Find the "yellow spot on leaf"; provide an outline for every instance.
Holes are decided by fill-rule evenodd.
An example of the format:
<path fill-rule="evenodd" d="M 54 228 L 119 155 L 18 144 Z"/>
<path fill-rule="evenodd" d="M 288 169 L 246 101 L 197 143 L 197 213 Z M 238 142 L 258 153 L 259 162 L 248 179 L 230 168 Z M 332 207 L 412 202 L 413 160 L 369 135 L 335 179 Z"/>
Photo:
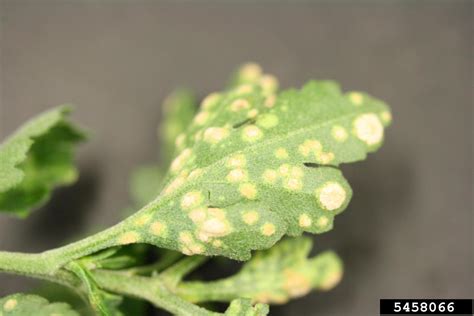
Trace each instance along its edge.
<path fill-rule="evenodd" d="M 287 159 L 289 156 L 287 150 L 281 147 L 279 148 L 275 151 L 275 154 L 276 158 L 281 159 Z"/>
<path fill-rule="evenodd" d="M 212 144 L 216 144 L 223 140 L 224 139 L 229 136 L 229 131 L 227 128 L 217 127 L 208 127 L 204 132 L 204 141 L 205 141 Z"/>
<path fill-rule="evenodd" d="M 295 271 L 291 269 L 286 269 L 284 272 L 285 281 L 283 287 L 291 298 L 300 297 L 306 295 L 311 289 L 311 280 L 304 275 L 299 272 Z"/>
<path fill-rule="evenodd" d="M 231 111 L 236 112 L 246 109 L 249 109 L 251 106 L 248 100 L 244 99 L 237 99 L 233 101 L 230 106 Z"/>
<path fill-rule="evenodd" d="M 193 191 L 186 193 L 181 200 L 181 206 L 183 209 L 187 209 L 192 208 L 199 206 L 202 202 L 204 198 L 201 192 L 197 191 Z"/>
<path fill-rule="evenodd" d="M 156 221 L 152 223 L 150 227 L 150 230 L 153 235 L 159 236 L 163 236 L 166 234 L 166 230 L 167 228 L 165 224 L 159 221 Z"/>
<path fill-rule="evenodd" d="M 209 110 L 214 107 L 217 103 L 220 97 L 220 94 L 216 93 L 212 93 L 205 97 L 201 104 L 201 107 L 205 110 Z"/>
<path fill-rule="evenodd" d="M 244 84 L 240 86 L 236 89 L 237 94 L 245 94 L 249 93 L 253 91 L 253 86 L 249 84 Z"/>
<path fill-rule="evenodd" d="M 262 86 L 263 93 L 269 95 L 267 94 L 275 93 L 278 88 L 278 81 L 275 76 L 266 74 L 261 77 L 260 82 L 261 88 Z"/>
<path fill-rule="evenodd" d="M 342 206 L 345 201 L 346 197 L 346 192 L 344 188 L 340 184 L 336 182 L 328 182 L 316 191 L 317 198 L 319 202 L 323 209 L 332 211 L 337 209 Z"/>
<path fill-rule="evenodd" d="M 185 178 L 181 176 L 179 176 L 168 185 L 164 190 L 164 194 L 167 195 L 173 192 L 181 186 L 185 182 Z"/>
<path fill-rule="evenodd" d="M 329 164 L 335 157 L 334 153 L 330 152 L 321 152 L 317 154 L 316 155 L 317 161 L 322 164 Z"/>
<path fill-rule="evenodd" d="M 204 208 L 199 208 L 191 211 L 188 215 L 193 222 L 203 222 L 206 217 L 206 212 Z"/>
<path fill-rule="evenodd" d="M 239 72 L 240 77 L 245 80 L 252 81 L 254 81 L 260 77 L 262 73 L 262 69 L 261 68 L 258 64 L 254 63 L 247 63 L 242 66 Z"/>
<path fill-rule="evenodd" d="M 362 104 L 363 102 L 363 95 L 360 93 L 356 92 L 352 92 L 350 93 L 349 94 L 349 98 L 350 100 L 353 104 L 358 106 Z"/>
<path fill-rule="evenodd" d="M 283 164 L 279 167 L 278 172 L 281 174 L 279 175 L 285 176 L 289 175 L 290 169 L 290 165 L 286 164 Z"/>
<path fill-rule="evenodd" d="M 119 241 L 120 244 L 123 245 L 135 243 L 138 241 L 139 237 L 138 233 L 132 231 L 124 233 L 120 236 Z"/>
<path fill-rule="evenodd" d="M 284 187 L 289 190 L 296 191 L 301 190 L 303 186 L 303 184 L 301 180 L 297 178 L 288 178 L 284 180 Z"/>
<path fill-rule="evenodd" d="M 253 142 L 258 140 L 262 138 L 263 134 L 261 130 L 257 126 L 253 125 L 249 125 L 244 128 L 242 132 L 242 139 L 245 141 L 249 142 Z"/>
<path fill-rule="evenodd" d="M 335 267 L 329 271 L 329 272 L 325 277 L 321 283 L 319 287 L 322 290 L 329 290 L 335 287 L 341 280 L 343 275 L 343 271 L 341 267 L 337 265 L 337 268 Z"/>
<path fill-rule="evenodd" d="M 312 223 L 312 219 L 305 213 L 304 213 L 300 215 L 299 220 L 299 226 L 303 228 L 305 228 L 310 227 Z"/>
<path fill-rule="evenodd" d="M 189 247 L 190 250 L 192 254 L 200 254 L 204 252 L 204 247 L 202 245 L 195 243 L 196 244 L 191 244 Z"/>
<path fill-rule="evenodd" d="M 181 149 L 184 144 L 185 139 L 186 137 L 184 133 L 182 133 L 178 135 L 175 141 L 175 146 L 179 149 Z"/>
<path fill-rule="evenodd" d="M 195 241 L 192 235 L 189 231 L 184 231 L 179 234 L 179 239 L 182 244 L 181 251 L 185 254 L 187 255 L 200 254 L 204 252 L 204 247 Z"/>
<path fill-rule="evenodd" d="M 253 225 L 254 224 L 258 221 L 259 217 L 259 216 L 258 212 L 254 211 L 247 211 L 242 214 L 242 218 L 245 223 L 249 225 Z"/>
<path fill-rule="evenodd" d="M 202 111 L 195 116 L 194 121 L 197 125 L 204 125 L 208 119 L 210 115 L 209 112 L 205 111 Z"/>
<path fill-rule="evenodd" d="M 250 118 L 254 118 L 258 115 L 259 111 L 257 109 L 253 109 L 251 110 L 247 113 L 247 117 Z"/>
<path fill-rule="evenodd" d="M 237 154 L 229 158 L 226 163 L 227 167 L 232 168 L 240 168 L 245 166 L 246 164 L 246 160 L 245 156 L 241 154 Z"/>
<path fill-rule="evenodd" d="M 270 236 L 274 234 L 276 230 L 274 224 L 270 223 L 266 223 L 261 227 L 261 231 L 264 236 Z"/>
<path fill-rule="evenodd" d="M 212 237 L 217 237 L 224 236 L 230 233 L 230 228 L 227 222 L 218 218 L 211 218 L 209 219 L 208 219 L 202 224 L 201 231 L 202 232 Z"/>
<path fill-rule="evenodd" d="M 149 214 L 144 214 L 140 216 L 135 220 L 135 225 L 139 226 L 143 226 L 144 225 L 151 219 L 151 215 Z"/>
<path fill-rule="evenodd" d="M 298 149 L 301 154 L 306 157 L 307 157 L 311 154 L 316 154 L 322 151 L 322 146 L 320 142 L 316 140 L 312 139 L 307 139 L 309 140 L 306 140 L 300 145 Z"/>
<path fill-rule="evenodd" d="M 197 225 L 197 229 L 196 233 L 198 237 L 201 241 L 208 242 L 210 238 L 217 237 L 221 237 L 229 234 L 232 229 L 229 223 L 226 218 L 226 214 L 223 209 L 217 208 L 208 208 L 206 209 L 201 209 L 195 210 L 190 213 L 190 216 Z"/>
<path fill-rule="evenodd" d="M 230 171 L 226 178 L 229 182 L 239 182 L 247 180 L 247 174 L 245 170 L 241 169 L 234 169 Z"/>
<path fill-rule="evenodd" d="M 354 130 L 355 134 L 359 139 L 363 141 L 368 145 L 373 145 L 378 143 L 382 140 L 384 131 L 383 126 L 379 120 L 378 116 L 372 113 L 363 114 L 358 117 L 354 120 Z"/>
<path fill-rule="evenodd" d="M 391 122 L 392 120 L 392 116 L 390 112 L 388 111 L 384 111 L 380 113 L 380 116 L 383 122 L 386 123 L 386 124 Z"/>
<path fill-rule="evenodd" d="M 13 310 L 17 305 L 18 303 L 16 299 L 9 299 L 4 303 L 3 307 L 4 311 L 8 312 Z"/>
<path fill-rule="evenodd" d="M 264 106 L 268 108 L 270 108 L 274 107 L 276 101 L 276 97 L 275 95 L 271 95 L 267 97 L 264 102 Z"/>
<path fill-rule="evenodd" d="M 188 159 L 190 159 L 192 152 L 192 150 L 188 148 L 186 148 L 175 158 L 171 164 L 171 168 L 170 166 L 171 171 L 176 172 L 178 172 L 185 164 Z"/>
<path fill-rule="evenodd" d="M 335 140 L 339 142 L 343 142 L 348 138 L 348 134 L 345 128 L 341 126 L 337 125 L 336 125 L 332 127 L 331 133 L 332 135 Z"/>
<path fill-rule="evenodd" d="M 188 179 L 190 180 L 194 180 L 201 176 L 203 174 L 203 170 L 199 168 L 195 169 L 189 174 L 189 175 Z"/>
<path fill-rule="evenodd" d="M 255 199 L 257 194 L 257 190 L 255 185 L 251 183 L 245 183 L 240 185 L 239 190 L 242 196 L 246 197 L 247 199 L 251 199 L 251 200 Z"/>
<path fill-rule="evenodd" d="M 278 173 L 274 170 L 270 169 L 266 169 L 268 170 L 265 170 L 262 176 L 264 182 L 272 184 L 275 183 L 278 177 Z"/>
<path fill-rule="evenodd" d="M 192 243 L 194 240 L 191 233 L 187 231 L 184 231 L 179 234 L 179 238 L 181 242 L 187 245 Z"/>
<path fill-rule="evenodd" d="M 327 226 L 329 222 L 329 219 L 325 216 L 320 217 L 317 221 L 317 226 L 321 228 L 323 228 Z"/>
<path fill-rule="evenodd" d="M 299 178 L 303 177 L 304 173 L 302 168 L 295 166 L 294 165 L 291 169 L 290 174 L 292 177 Z"/>

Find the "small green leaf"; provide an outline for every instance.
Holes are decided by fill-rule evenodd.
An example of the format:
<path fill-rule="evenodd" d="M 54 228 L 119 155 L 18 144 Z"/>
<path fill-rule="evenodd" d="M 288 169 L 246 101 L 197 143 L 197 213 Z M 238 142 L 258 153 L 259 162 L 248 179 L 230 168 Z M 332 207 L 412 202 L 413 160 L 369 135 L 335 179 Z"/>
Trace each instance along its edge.
<path fill-rule="evenodd" d="M 69 316 L 79 316 L 79 312 L 73 311 L 69 305 L 65 303 L 50 303 L 45 299 L 36 295 L 18 294 L 14 294 L 0 299 L 0 315 L 5 316 L 50 316 L 54 315 Z"/>
<path fill-rule="evenodd" d="M 54 187 L 72 183 L 77 179 L 78 173 L 73 164 L 73 156 L 74 146 L 85 138 L 84 133 L 70 123 L 67 117 L 70 111 L 70 107 L 62 106 L 46 112 L 28 122 L 0 145 L 0 212 L 4 212 L 21 217 L 27 216 L 31 209 L 40 206 L 47 201 Z"/>
<path fill-rule="evenodd" d="M 74 273 L 82 282 L 85 288 L 91 307 L 95 310 L 98 315 L 105 316 L 117 316 L 121 315 L 121 314 L 118 308 L 123 299 L 121 296 L 109 293 L 101 289 L 97 284 L 93 276 L 90 272 L 88 268 L 82 262 L 78 261 L 79 262 L 71 262 L 67 265 L 67 269 Z"/>
<path fill-rule="evenodd" d="M 250 299 L 234 299 L 224 314 L 224 315 L 231 316 L 263 316 L 268 315 L 269 311 L 268 305 L 264 304 L 256 304 L 254 307 Z"/>
<path fill-rule="evenodd" d="M 343 272 L 342 262 L 336 254 L 330 251 L 324 252 L 312 258 L 307 258 L 312 246 L 311 238 L 299 237 L 282 240 L 269 250 L 256 252 L 237 274 L 224 279 L 208 282 L 185 282 L 178 286 L 177 293 L 192 302 L 217 301 L 230 301 L 239 297 L 250 297 L 254 302 L 278 304 L 286 303 L 290 299 L 306 295 L 312 290 L 329 290 L 336 286 L 341 279 Z"/>

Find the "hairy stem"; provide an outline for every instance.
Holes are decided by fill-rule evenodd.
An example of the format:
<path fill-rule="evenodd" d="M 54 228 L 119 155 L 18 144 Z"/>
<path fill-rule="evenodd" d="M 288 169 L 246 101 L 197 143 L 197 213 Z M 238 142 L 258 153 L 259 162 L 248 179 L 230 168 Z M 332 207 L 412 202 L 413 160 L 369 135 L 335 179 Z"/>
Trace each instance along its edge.
<path fill-rule="evenodd" d="M 183 282 L 178 285 L 176 289 L 176 294 L 185 299 L 189 301 L 194 303 L 205 302 L 229 302 L 237 298 L 241 297 L 241 289 L 232 285 L 228 283 L 226 279 L 221 280 L 206 282 L 195 281 L 191 282 Z"/>
<path fill-rule="evenodd" d="M 0 271 L 28 275 L 52 275 L 63 266 L 72 261 L 103 249 L 123 244 L 119 237 L 126 231 L 128 223 L 133 220 L 143 212 L 139 212 L 113 226 L 93 235 L 73 243 L 61 247 L 36 254 L 31 254 L 0 251 Z M 150 203 L 144 210 L 157 207 L 157 203 Z"/>
<path fill-rule="evenodd" d="M 43 254 L 31 254 L 14 252 L 10 252 L 0 251 L 0 272 L 6 272 L 16 274 L 31 276 L 46 274 L 43 272 L 47 269 L 47 265 L 48 263 L 42 255 Z"/>
<path fill-rule="evenodd" d="M 159 278 L 154 278 L 138 276 L 129 276 L 116 272 L 101 270 L 93 271 L 94 278 L 102 289 L 117 293 L 128 295 L 147 300 L 156 306 L 164 309 L 176 315 L 188 316 L 202 316 L 217 315 L 217 313 L 212 313 L 205 309 L 195 305 L 183 299 L 169 291 L 168 289 Z"/>

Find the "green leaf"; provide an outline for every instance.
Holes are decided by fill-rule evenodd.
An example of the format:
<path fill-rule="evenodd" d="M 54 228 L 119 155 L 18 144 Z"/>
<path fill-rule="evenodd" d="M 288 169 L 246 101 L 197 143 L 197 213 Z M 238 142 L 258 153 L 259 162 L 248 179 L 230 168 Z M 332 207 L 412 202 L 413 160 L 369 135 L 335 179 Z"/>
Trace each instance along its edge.
<path fill-rule="evenodd" d="M 237 274 L 224 279 L 208 282 L 185 282 L 179 285 L 177 293 L 184 298 L 193 302 L 216 301 L 230 301 L 239 297 L 250 297 L 254 302 L 278 304 L 286 303 L 290 299 L 303 296 L 315 289 L 322 290 L 331 290 L 340 280 L 343 273 L 342 262 L 336 254 L 330 251 L 324 252 L 312 258 L 307 258 L 312 246 L 311 238 L 300 237 L 284 239 L 269 250 L 257 252 L 243 267 Z"/>
<path fill-rule="evenodd" d="M 197 108 L 195 98 L 192 93 L 184 89 L 178 89 L 170 94 L 163 103 L 162 109 L 163 115 L 162 122 L 159 129 L 159 138 L 161 145 L 161 163 L 146 165 L 136 168 L 132 173 L 130 187 L 131 196 L 135 206 L 141 207 L 155 198 L 160 192 L 163 182 L 166 168 L 169 164 L 175 151 L 175 144 L 176 140 L 186 129 L 192 120 Z"/>
<path fill-rule="evenodd" d="M 136 168 L 132 173 L 130 187 L 131 196 L 135 206 L 141 207 L 155 198 L 160 192 L 161 187 L 164 175 L 163 169 L 154 165 L 146 165 Z"/>
<path fill-rule="evenodd" d="M 212 94 L 204 99 L 199 112 L 183 138 L 177 144 L 179 154 L 171 164 L 164 189 L 158 198 L 129 220 L 117 243 L 145 242 L 180 251 L 186 254 L 220 255 L 240 260 L 249 260 L 251 250 L 269 248 L 284 235 L 297 236 L 304 232 L 322 233 L 332 229 L 334 216 L 346 209 L 352 194 L 351 189 L 340 170 L 338 165 L 361 160 L 380 147 L 384 136 L 384 127 L 388 125 L 390 117 L 389 109 L 384 103 L 366 94 L 355 92 L 343 94 L 336 83 L 328 81 L 311 81 L 299 90 L 290 89 L 275 96 L 273 90 L 258 84 L 246 83 L 219 94 Z"/>
<path fill-rule="evenodd" d="M 269 311 L 268 305 L 264 304 L 257 304 L 253 307 L 250 299 L 234 299 L 224 314 L 224 315 L 231 316 L 263 316 L 268 315 Z"/>
<path fill-rule="evenodd" d="M 49 316 L 53 315 L 70 316 L 79 316 L 79 312 L 73 311 L 69 305 L 65 303 L 50 303 L 45 299 L 36 295 L 18 294 L 14 294 L 0 299 L 0 315 L 5 316 L 29 316 L 33 315 L 38 316 Z"/>
<path fill-rule="evenodd" d="M 189 91 L 185 89 L 178 89 L 169 95 L 165 100 L 163 104 L 163 118 L 159 130 L 159 137 L 161 144 L 161 155 L 163 159 L 163 165 L 167 166 L 173 157 L 175 149 L 175 142 L 184 136 L 181 135 L 187 128 L 194 116 L 197 108 L 197 103 L 193 94 Z"/>
<path fill-rule="evenodd" d="M 109 293 L 101 289 L 97 284 L 93 276 L 83 262 L 79 261 L 77 262 L 71 262 L 67 265 L 67 269 L 74 273 L 82 282 L 85 287 L 87 296 L 88 296 L 91 307 L 95 310 L 98 315 L 105 316 L 121 316 L 121 312 L 119 311 L 118 307 L 121 303 L 123 299 L 121 296 Z"/>
<path fill-rule="evenodd" d="M 67 117 L 70 111 L 70 107 L 62 106 L 41 114 L 28 122 L 0 145 L 0 212 L 4 212 L 21 217 L 27 216 L 32 208 L 39 207 L 47 201 L 54 187 L 72 183 L 77 179 L 78 173 L 73 164 L 73 156 L 74 146 L 85 138 L 84 133 L 70 123 Z"/>

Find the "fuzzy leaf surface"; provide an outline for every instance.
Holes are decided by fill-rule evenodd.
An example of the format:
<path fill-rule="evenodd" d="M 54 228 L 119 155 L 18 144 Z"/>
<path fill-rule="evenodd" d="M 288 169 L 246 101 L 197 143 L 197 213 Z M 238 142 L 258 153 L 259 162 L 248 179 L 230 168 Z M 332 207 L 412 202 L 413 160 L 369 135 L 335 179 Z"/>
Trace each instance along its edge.
<path fill-rule="evenodd" d="M 223 315 L 228 316 L 264 316 L 269 314 L 269 306 L 264 304 L 256 304 L 254 307 L 250 299 L 236 299 L 231 302 L 228 308 Z"/>
<path fill-rule="evenodd" d="M 338 165 L 362 160 L 381 146 L 384 136 L 384 129 L 390 122 L 390 111 L 385 103 L 361 92 L 343 93 L 336 83 L 329 81 L 311 81 L 298 90 L 292 89 L 277 93 L 275 85 L 259 79 L 234 86 L 224 92 L 212 94 L 204 99 L 200 109 L 184 135 L 176 143 L 177 151 L 166 178 L 164 188 L 160 195 L 127 221 L 117 242 L 121 244 L 143 242 L 179 251 L 188 255 L 196 254 L 225 256 L 236 260 L 248 260 L 252 250 L 268 249 L 284 235 L 298 236 L 305 232 L 320 234 L 332 229 L 334 217 L 346 208 L 352 195 L 351 189 L 341 172 Z"/>

